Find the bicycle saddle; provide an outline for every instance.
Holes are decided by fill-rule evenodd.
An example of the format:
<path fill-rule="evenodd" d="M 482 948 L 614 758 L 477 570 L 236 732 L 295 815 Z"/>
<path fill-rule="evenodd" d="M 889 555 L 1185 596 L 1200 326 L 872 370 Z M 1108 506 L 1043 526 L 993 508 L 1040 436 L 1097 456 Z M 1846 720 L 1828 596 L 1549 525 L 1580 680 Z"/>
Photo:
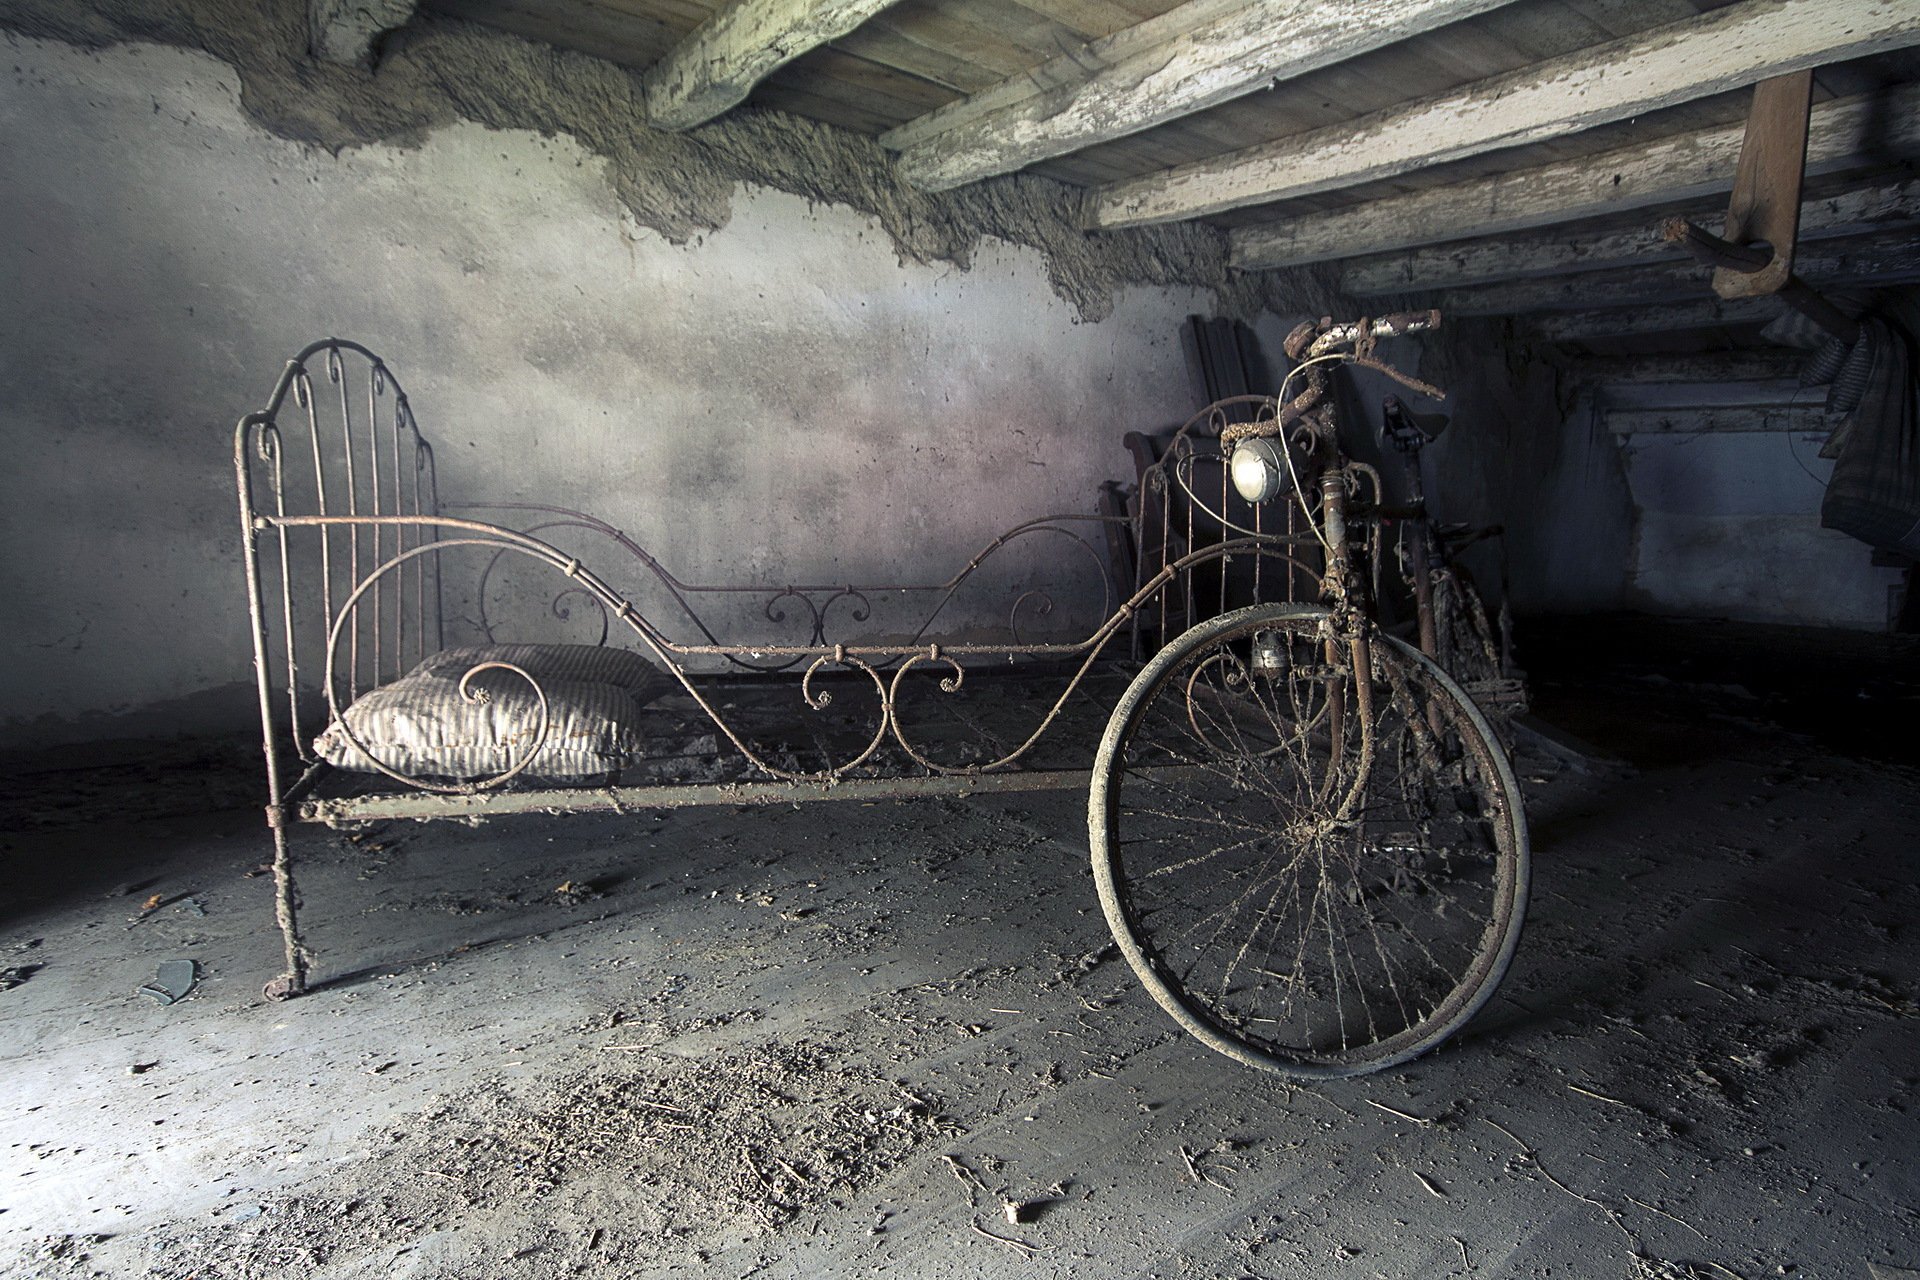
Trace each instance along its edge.
<path fill-rule="evenodd" d="M 1407 409 L 1397 396 L 1388 395 L 1383 401 L 1382 437 L 1397 450 L 1407 452 L 1415 451 L 1439 436 L 1451 420 L 1446 413 L 1419 414 Z"/>

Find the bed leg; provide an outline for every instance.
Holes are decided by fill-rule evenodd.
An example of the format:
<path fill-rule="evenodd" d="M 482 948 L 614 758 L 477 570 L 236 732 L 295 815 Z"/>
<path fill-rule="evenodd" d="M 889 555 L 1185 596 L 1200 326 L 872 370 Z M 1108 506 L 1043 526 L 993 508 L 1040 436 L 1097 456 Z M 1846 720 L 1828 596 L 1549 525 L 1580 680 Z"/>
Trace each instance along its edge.
<path fill-rule="evenodd" d="M 276 918 L 284 941 L 286 971 L 265 985 L 264 994 L 270 1000 L 285 1000 L 304 994 L 307 988 L 309 953 L 300 937 L 297 918 L 298 896 L 293 874 L 284 816 L 270 811 L 269 820 L 275 843 L 274 873 Z"/>

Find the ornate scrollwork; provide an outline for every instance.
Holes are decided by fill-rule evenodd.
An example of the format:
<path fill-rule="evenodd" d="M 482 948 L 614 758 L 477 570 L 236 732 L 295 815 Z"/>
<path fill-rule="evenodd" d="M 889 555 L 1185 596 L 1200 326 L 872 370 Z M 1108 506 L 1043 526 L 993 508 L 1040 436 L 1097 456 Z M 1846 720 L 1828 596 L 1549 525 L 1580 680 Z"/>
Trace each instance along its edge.
<path fill-rule="evenodd" d="M 559 620 L 565 622 L 572 620 L 572 610 L 567 603 L 569 597 L 580 596 L 595 609 L 600 623 L 599 635 L 593 643 L 599 646 L 605 646 L 610 634 L 610 617 L 604 605 L 587 590 L 576 587 L 564 590 L 555 595 L 550 603 L 550 612 Z"/>
<path fill-rule="evenodd" d="M 853 623 L 864 623 L 870 620 L 873 608 L 867 596 L 856 587 L 850 585 L 836 591 L 820 604 L 816 616 L 816 644 L 828 644 L 826 631 L 827 619 L 834 604 L 842 600 L 851 601 L 849 619 Z"/>
<path fill-rule="evenodd" d="M 789 616 L 787 610 L 781 607 L 783 601 L 794 600 L 805 606 L 808 614 L 810 644 L 822 644 L 823 630 L 822 609 L 807 592 L 787 586 L 769 598 L 763 609 L 764 616 L 771 622 L 777 625 L 785 624 Z"/>
<path fill-rule="evenodd" d="M 1051 595 L 1041 590 L 1034 589 L 1024 592 L 1016 598 L 1009 610 L 1008 629 L 1016 644 L 1026 643 L 1020 632 L 1019 615 L 1022 608 L 1029 600 L 1037 600 L 1036 613 L 1041 617 L 1049 616 L 1054 610 L 1054 601 Z"/>
<path fill-rule="evenodd" d="M 956 695 L 964 688 L 966 669 L 958 660 L 935 645 L 906 657 L 895 672 L 888 691 L 888 717 L 895 742 L 910 759 L 935 773 L 971 775 L 1010 767 L 1028 753 L 1052 726 L 1112 636 L 1118 633 L 1124 614 L 1116 614 L 1089 641 L 1082 660 L 1036 727 L 1015 747 L 988 761 L 949 763 L 933 759 L 909 739 L 899 713 L 907 675 L 922 663 L 945 663 L 951 673 L 940 678 L 937 685 L 943 694 Z"/>

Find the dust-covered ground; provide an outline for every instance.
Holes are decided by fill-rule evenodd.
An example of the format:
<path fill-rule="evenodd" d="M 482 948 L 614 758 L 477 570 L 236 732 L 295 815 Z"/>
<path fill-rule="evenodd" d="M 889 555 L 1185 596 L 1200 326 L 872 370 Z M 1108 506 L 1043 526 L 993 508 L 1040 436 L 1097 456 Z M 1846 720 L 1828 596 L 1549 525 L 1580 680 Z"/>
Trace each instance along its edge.
<path fill-rule="evenodd" d="M 1892 736 L 1847 732 L 1846 702 L 1828 700 L 1817 725 L 1751 679 L 1584 662 L 1544 678 L 1540 703 L 1633 764 L 1616 769 L 1523 750 L 1537 860 L 1528 934 L 1503 992 L 1469 1030 L 1434 1056 L 1378 1077 L 1303 1088 L 1253 1073 L 1178 1037 L 1108 948 L 1087 871 L 1080 795 L 645 814 L 298 834 L 325 988 L 282 1006 L 257 996 L 277 965 L 264 832 L 249 811 L 179 812 L 166 769 L 125 791 L 126 810 L 70 813 L 6 837 L 7 903 L 0 918 L 0 1271 L 44 1277 L 1076 1276 L 1892 1277 L 1920 1267 L 1915 836 L 1920 774 Z M 135 994 L 168 958 L 195 959 L 201 985 L 172 1007 Z M 1856 706 L 1912 722 L 1913 685 L 1868 680 Z"/>

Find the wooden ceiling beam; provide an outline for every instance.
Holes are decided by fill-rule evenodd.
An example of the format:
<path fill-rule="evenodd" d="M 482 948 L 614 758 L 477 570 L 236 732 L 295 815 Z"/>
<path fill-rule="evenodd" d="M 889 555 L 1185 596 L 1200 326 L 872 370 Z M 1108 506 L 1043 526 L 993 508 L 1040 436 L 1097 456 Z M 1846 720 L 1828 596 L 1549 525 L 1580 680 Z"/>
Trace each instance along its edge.
<path fill-rule="evenodd" d="M 666 130 L 686 130 L 711 120 L 745 100 L 759 81 L 819 46 L 849 33 L 898 0 L 737 0 L 712 16 L 643 75 L 649 125 Z"/>
<path fill-rule="evenodd" d="M 1572 363 L 1567 371 L 1578 386 L 1663 386 L 1778 381 L 1796 377 L 1802 354 L 1786 348 L 1768 347 L 1707 352 L 1583 358 Z"/>
<path fill-rule="evenodd" d="M 1453 22 L 1498 8 L 1512 0 L 1261 0 L 1222 11 L 1218 0 L 1195 0 L 1114 37 L 1092 42 L 985 92 L 938 109 L 880 137 L 883 145 L 900 152 L 899 171 L 911 184 L 927 190 L 945 190 L 1140 132 Z"/>
<path fill-rule="evenodd" d="M 1687 255 L 1650 224 L 1603 234 L 1576 236 L 1545 234 L 1472 240 L 1348 262 L 1341 272 L 1342 290 L 1355 297 L 1371 297 L 1681 260 Z M 1802 208 L 1798 243 L 1805 244 L 1920 221 L 1920 180 L 1909 179 L 1808 199 Z M 1692 221 L 1712 225 L 1725 210 L 1698 209 L 1686 215 Z"/>
<path fill-rule="evenodd" d="M 1007 111 L 1046 95 L 1066 95 L 1093 75 L 1149 49 L 1170 43 L 1196 28 L 1246 9 L 1253 0 L 1188 0 L 1185 4 L 1024 70 L 1009 70 L 1001 79 L 941 109 L 904 122 L 878 139 L 891 150 L 902 151 L 996 112 Z"/>
<path fill-rule="evenodd" d="M 1539 314 L 1530 321 L 1529 328 L 1537 337 L 1556 342 L 1587 342 L 1762 324 L 1772 321 L 1788 309 L 1777 297 L 1730 300 L 1707 297 L 1697 301 L 1659 306 Z"/>
<path fill-rule="evenodd" d="M 1598 405 L 1610 410 L 1656 410 L 1757 407 L 1823 403 L 1827 396 L 1826 387 L 1802 387 L 1796 373 L 1780 378 L 1671 383 L 1602 383 L 1593 388 Z M 1782 354 L 1793 354 L 1789 349 L 1781 348 Z"/>
<path fill-rule="evenodd" d="M 1098 227 L 1133 226 L 1202 217 L 1227 210 L 1350 187 L 1506 147 L 1542 142 L 1798 70 L 1920 43 L 1920 5 L 1910 0 L 1742 0 L 1737 4 L 1348 122 L 1105 187 L 1089 202 L 1089 218 Z"/>
<path fill-rule="evenodd" d="M 1616 435 L 1738 433 L 1772 432 L 1828 435 L 1839 421 L 1827 415 L 1820 403 L 1796 405 L 1743 406 L 1654 409 L 1616 409 L 1603 411 L 1605 430 Z"/>
<path fill-rule="evenodd" d="M 1676 263 L 1507 282 L 1448 290 L 1424 297 L 1448 316 L 1505 316 L 1555 310 L 1583 310 L 1598 307 L 1626 307 L 1684 301 L 1710 289 L 1710 270 L 1689 260 Z M 1796 274 L 1813 284 L 1835 288 L 1874 287 L 1920 281 L 1920 231 L 1912 228 L 1858 237 L 1823 241 L 1803 249 L 1796 259 Z"/>
<path fill-rule="evenodd" d="M 1327 212 L 1235 228 L 1230 234 L 1233 265 L 1247 270 L 1299 265 L 1541 227 L 1573 220 L 1724 193 L 1730 189 L 1744 132 L 1743 124 L 1703 132 L 1666 137 L 1600 154 L 1515 171 L 1492 178 L 1435 187 Z M 1813 109 L 1807 159 L 1809 174 L 1835 173 L 1876 160 L 1920 154 L 1920 84 L 1820 104 Z"/>

